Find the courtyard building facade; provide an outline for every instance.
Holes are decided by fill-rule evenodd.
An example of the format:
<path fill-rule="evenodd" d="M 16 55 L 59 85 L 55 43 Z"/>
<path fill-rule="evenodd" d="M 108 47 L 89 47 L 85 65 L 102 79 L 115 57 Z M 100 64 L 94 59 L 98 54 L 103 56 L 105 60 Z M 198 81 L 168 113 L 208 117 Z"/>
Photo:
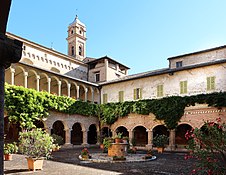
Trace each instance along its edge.
<path fill-rule="evenodd" d="M 127 75 L 130 68 L 107 56 L 96 58 L 87 57 L 86 48 L 86 26 L 76 16 L 75 20 L 68 26 L 68 55 L 63 54 L 56 51 L 52 48 L 48 48 L 10 33 L 7 33 L 7 37 L 19 40 L 23 42 L 23 50 L 22 57 L 19 63 L 13 64 L 5 71 L 5 79 L 8 84 L 34 89 L 37 91 L 43 91 L 60 96 L 65 96 L 86 102 L 92 103 L 101 104 L 164 98 L 175 96 L 181 96 L 181 97 L 222 92 L 226 92 L 226 46 L 222 46 L 196 52 L 168 58 L 169 66 L 170 67 L 146 72 L 131 75 Z M 176 128 L 169 130 L 163 121 L 157 120 L 155 115 L 151 113 L 147 115 L 133 114 L 120 118 L 111 125 L 101 124 L 98 118 L 93 116 L 86 116 L 74 114 L 67 114 L 55 111 L 50 111 L 50 115 L 46 119 L 36 123 L 38 127 L 44 128 L 50 133 L 62 136 L 64 140 L 65 146 L 78 145 L 86 145 L 99 144 L 98 136 L 115 136 L 118 132 L 122 132 L 124 136 L 128 136 L 130 140 L 139 148 L 153 148 L 153 138 L 158 134 L 163 134 L 169 136 L 168 149 L 174 150 L 178 148 L 184 148 L 188 141 L 183 137 L 187 131 L 193 128 L 202 128 L 204 125 L 204 121 L 213 121 L 219 117 L 226 122 L 226 108 L 220 108 L 209 106 L 206 104 L 197 104 L 193 106 L 186 107 L 183 115 Z M 9 124 L 7 113 L 5 114 L 5 131 L 8 139 L 16 139 L 20 130 L 17 124 Z"/>

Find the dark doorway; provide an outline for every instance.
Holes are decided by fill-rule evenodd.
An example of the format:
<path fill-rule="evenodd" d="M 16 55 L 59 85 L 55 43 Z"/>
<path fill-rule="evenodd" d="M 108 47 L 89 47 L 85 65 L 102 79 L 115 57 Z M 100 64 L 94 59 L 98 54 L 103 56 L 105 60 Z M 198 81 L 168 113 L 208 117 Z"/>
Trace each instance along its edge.
<path fill-rule="evenodd" d="M 133 131 L 134 131 L 134 144 L 137 146 L 144 146 L 148 144 L 148 134 L 145 127 L 141 126 L 136 126 L 138 127 L 135 127 Z"/>
<path fill-rule="evenodd" d="M 76 145 L 81 145 L 83 142 L 83 135 L 82 128 L 80 124 L 81 123 L 75 123 L 72 128 L 71 135 L 71 144 Z"/>
<path fill-rule="evenodd" d="M 63 139 L 64 144 L 65 142 L 65 135 L 64 126 L 62 122 L 60 121 L 56 121 L 55 123 L 54 121 L 53 128 L 51 130 L 51 134 L 55 134 L 62 137 Z"/>
<path fill-rule="evenodd" d="M 97 142 L 97 129 L 95 124 L 91 124 L 93 125 L 90 125 L 88 133 L 88 144 L 96 144 Z"/>

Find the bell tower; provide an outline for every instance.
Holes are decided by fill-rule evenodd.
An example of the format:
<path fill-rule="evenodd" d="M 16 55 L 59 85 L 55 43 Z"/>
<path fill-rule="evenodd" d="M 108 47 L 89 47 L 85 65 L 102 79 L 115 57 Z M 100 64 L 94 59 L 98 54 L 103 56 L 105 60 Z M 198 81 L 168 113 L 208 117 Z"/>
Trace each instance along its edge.
<path fill-rule="evenodd" d="M 68 55 L 73 57 L 81 61 L 86 58 L 86 39 L 87 41 L 86 34 L 86 26 L 79 20 L 77 14 L 76 17 L 74 21 L 68 26 L 68 35 L 67 39 L 68 43 Z"/>

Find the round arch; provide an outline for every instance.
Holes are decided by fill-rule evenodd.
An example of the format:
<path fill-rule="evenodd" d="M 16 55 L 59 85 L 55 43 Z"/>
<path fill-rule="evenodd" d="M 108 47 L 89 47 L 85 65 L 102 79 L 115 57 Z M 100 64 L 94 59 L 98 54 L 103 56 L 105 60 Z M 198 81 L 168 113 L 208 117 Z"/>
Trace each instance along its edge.
<path fill-rule="evenodd" d="M 59 120 L 58 120 L 54 122 L 51 130 L 51 134 L 54 134 L 62 137 L 63 139 L 64 144 L 65 142 L 65 130 L 63 122 Z"/>
<path fill-rule="evenodd" d="M 14 85 L 19 86 L 23 86 L 24 88 L 24 77 L 25 69 L 24 68 L 20 66 L 16 66 L 15 68 L 14 79 Z"/>
<path fill-rule="evenodd" d="M 61 79 L 61 95 L 66 96 L 68 96 L 68 84 L 69 84 L 67 80 L 63 79 Z"/>
<path fill-rule="evenodd" d="M 58 95 L 58 83 L 60 80 L 55 76 L 51 76 L 51 81 L 50 85 L 51 89 L 50 87 L 50 93 L 53 94 Z"/>
<path fill-rule="evenodd" d="M 122 136 L 125 137 L 129 137 L 129 133 L 127 128 L 124 126 L 121 126 L 117 127 L 116 131 L 117 135 L 118 133 L 122 133 Z"/>
<path fill-rule="evenodd" d="M 148 144 L 148 134 L 147 129 L 143 126 L 136 126 L 133 130 L 134 135 L 132 143 L 137 146 L 144 146 Z"/>
<path fill-rule="evenodd" d="M 96 144 L 97 142 L 97 128 L 95 124 L 91 124 L 89 127 L 88 136 L 88 144 Z"/>
<path fill-rule="evenodd" d="M 31 69 L 31 70 L 28 71 L 27 83 L 27 87 L 32 89 L 36 89 L 37 87 L 37 72 Z"/>
<path fill-rule="evenodd" d="M 73 127 L 72 125 L 71 138 L 71 144 L 76 145 L 81 145 L 83 142 L 83 135 L 82 128 L 80 123 L 74 123 Z"/>
<path fill-rule="evenodd" d="M 181 124 L 177 126 L 175 136 L 175 143 L 177 146 L 180 145 L 187 145 L 188 143 L 188 141 L 185 137 L 186 132 L 191 130 L 192 129 L 191 125 L 187 124 Z"/>
<path fill-rule="evenodd" d="M 40 91 L 44 91 L 48 92 L 48 78 L 49 78 L 47 74 L 43 73 L 40 73 L 39 76 L 40 76 L 39 85 L 39 89 Z"/>

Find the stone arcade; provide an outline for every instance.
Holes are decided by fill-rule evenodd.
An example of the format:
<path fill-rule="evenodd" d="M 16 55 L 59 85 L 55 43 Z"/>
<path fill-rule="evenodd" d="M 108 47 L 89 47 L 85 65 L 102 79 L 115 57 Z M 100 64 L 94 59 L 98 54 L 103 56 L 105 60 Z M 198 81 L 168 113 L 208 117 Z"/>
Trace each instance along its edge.
<path fill-rule="evenodd" d="M 10 68 L 6 70 L 6 82 L 13 85 L 22 86 L 26 88 L 32 88 L 38 91 L 46 91 L 53 94 L 66 96 L 92 103 L 103 103 L 129 101 L 143 99 L 156 99 L 171 96 L 186 96 L 216 92 L 226 92 L 226 46 L 222 46 L 187 54 L 169 58 L 168 59 L 170 67 L 132 75 L 128 75 L 128 67 L 109 57 L 94 58 L 86 57 L 86 26 L 76 16 L 75 20 L 68 26 L 68 55 L 63 54 L 54 50 L 25 39 L 10 33 L 6 33 L 8 37 L 19 40 L 23 42 L 23 51 L 21 61 L 18 63 L 12 64 Z M 184 148 L 187 142 L 184 137 L 185 132 L 190 129 L 196 127 L 201 128 L 204 124 L 204 120 L 214 120 L 219 117 L 226 122 L 226 108 L 219 109 L 202 104 L 197 104 L 196 106 L 186 107 L 185 112 L 177 128 L 173 130 L 168 130 L 162 121 L 155 120 L 154 114 L 145 115 L 131 114 L 117 120 L 113 125 L 100 127 L 98 118 L 90 116 L 72 115 L 62 113 L 54 111 L 50 111 L 50 116 L 44 121 L 35 124 L 38 126 L 44 128 L 50 133 L 54 133 L 60 135 L 64 138 L 65 145 L 77 145 L 98 144 L 97 136 L 102 132 L 106 133 L 109 128 L 112 132 L 113 136 L 118 132 L 123 132 L 124 135 L 135 141 L 136 146 L 143 148 L 152 147 L 152 143 L 153 137 L 157 134 L 165 134 L 169 136 L 169 149 Z M 19 130 L 17 125 L 10 125 L 4 129 L 7 134 L 7 139 L 17 139 Z M 7 126 L 8 118 L 6 113 L 5 118 L 5 125 Z"/>

